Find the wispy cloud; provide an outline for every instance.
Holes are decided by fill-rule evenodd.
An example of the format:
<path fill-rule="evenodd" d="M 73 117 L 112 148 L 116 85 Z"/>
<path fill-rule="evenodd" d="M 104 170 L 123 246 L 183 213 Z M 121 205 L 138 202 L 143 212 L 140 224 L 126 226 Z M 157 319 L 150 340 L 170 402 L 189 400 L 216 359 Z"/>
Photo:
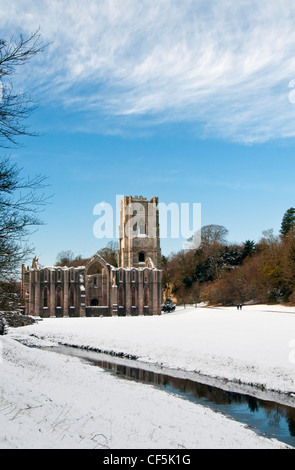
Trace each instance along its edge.
<path fill-rule="evenodd" d="M 0 0 L 3 5 L 0 15 L 1 30 L 5 33 L 32 32 L 40 26 L 44 40 L 53 41 L 46 54 L 46 60 L 39 60 L 33 71 L 39 86 L 47 100 L 58 101 L 70 109 L 83 111 L 92 115 L 103 115 L 119 128 L 129 125 L 151 125 L 170 122 L 185 122 L 194 124 L 203 134 L 248 143 L 295 136 L 295 105 L 290 103 L 288 84 L 295 76 L 295 5 L 293 0 L 238 0 L 158 0 L 154 2 L 147 0 L 88 0 L 81 2 L 77 0 L 12 0 L 8 3 Z"/>

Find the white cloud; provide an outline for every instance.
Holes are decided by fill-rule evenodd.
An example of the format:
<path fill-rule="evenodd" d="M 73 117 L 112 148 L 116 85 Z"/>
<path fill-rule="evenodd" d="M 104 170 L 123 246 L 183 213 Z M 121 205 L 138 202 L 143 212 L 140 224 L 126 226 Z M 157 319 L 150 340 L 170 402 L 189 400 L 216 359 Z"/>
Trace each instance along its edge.
<path fill-rule="evenodd" d="M 65 106 L 115 118 L 116 125 L 135 124 L 142 118 L 148 120 L 149 124 L 174 121 L 202 124 L 204 133 L 236 141 L 251 142 L 295 136 L 295 105 L 288 100 L 290 80 L 295 79 L 295 6 L 293 0 L 270 0 L 266 3 L 259 0 L 192 0 L 88 0 L 83 2 L 76 0 L 12 0 L 8 3 L 0 0 L 3 6 L 0 16 L 1 30 L 5 32 L 32 32 L 40 26 L 43 39 L 53 41 L 47 52 L 46 60 L 37 62 L 34 72 L 36 77 L 41 77 L 39 85 L 48 99 L 61 101 Z"/>

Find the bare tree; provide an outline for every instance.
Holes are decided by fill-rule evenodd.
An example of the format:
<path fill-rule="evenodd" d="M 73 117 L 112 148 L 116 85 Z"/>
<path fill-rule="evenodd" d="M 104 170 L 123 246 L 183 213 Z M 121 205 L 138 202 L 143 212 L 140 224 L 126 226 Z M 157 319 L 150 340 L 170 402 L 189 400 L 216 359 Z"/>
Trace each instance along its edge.
<path fill-rule="evenodd" d="M 202 247 L 203 246 L 205 246 L 217 244 L 226 244 L 226 236 L 227 238 L 229 232 L 228 231 L 224 226 L 216 225 L 209 225 L 202 227 L 201 232 Z"/>
<path fill-rule="evenodd" d="M 20 169 L 7 158 L 0 161 L 0 280 L 8 279 L 18 270 L 20 265 L 32 251 L 29 245 L 29 237 L 32 227 L 43 224 L 39 214 L 47 200 L 43 194 L 38 194 L 39 190 L 43 187 L 45 178 L 41 176 L 37 176 L 33 178 L 22 178 Z"/>
<path fill-rule="evenodd" d="M 26 119 L 30 116 L 31 112 L 37 107 L 28 93 L 15 92 L 10 77 L 16 73 L 16 69 L 25 64 L 34 56 L 43 51 L 46 46 L 41 44 L 39 32 L 37 31 L 25 40 L 22 35 L 17 41 L 12 37 L 9 41 L 0 39 L 0 80 L 1 84 L 0 107 L 0 147 L 4 148 L 8 148 L 12 145 L 17 145 L 17 137 L 27 135 L 35 135 L 25 124 Z"/>
<path fill-rule="evenodd" d="M 107 245 L 107 246 L 101 249 L 97 252 L 105 261 L 115 267 L 118 267 L 118 243 L 115 241 L 110 241 Z"/>
<path fill-rule="evenodd" d="M 74 261 L 82 260 L 82 256 L 80 255 L 75 255 L 73 251 L 71 250 L 64 250 L 60 252 L 59 252 L 56 259 L 56 266 L 66 266 L 70 264 Z"/>
<path fill-rule="evenodd" d="M 45 177 L 38 175 L 32 178 L 26 178 L 22 176 L 21 171 L 8 157 L 3 157 L 0 161 L 0 281 L 7 280 L 14 276 L 17 271 L 30 252 L 29 242 L 28 238 L 32 228 L 42 223 L 39 214 L 47 201 L 46 197 L 38 191 L 44 186 Z M 36 106 L 27 93 L 18 93 L 14 91 L 10 78 L 14 75 L 20 66 L 25 64 L 34 56 L 43 50 L 45 46 L 41 44 L 39 33 L 38 31 L 25 40 L 21 35 L 17 41 L 12 38 L 8 41 L 0 39 L 0 92 L 0 147 L 5 148 L 16 146 L 18 137 L 26 135 L 34 135 L 24 123 L 29 116 Z"/>

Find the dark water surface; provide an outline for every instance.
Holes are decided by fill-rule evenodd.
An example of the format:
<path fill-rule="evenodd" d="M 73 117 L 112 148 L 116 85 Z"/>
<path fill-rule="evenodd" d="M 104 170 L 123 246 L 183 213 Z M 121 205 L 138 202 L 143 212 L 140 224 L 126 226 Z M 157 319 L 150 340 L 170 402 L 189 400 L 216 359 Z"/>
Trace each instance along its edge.
<path fill-rule="evenodd" d="M 246 425 L 259 434 L 269 438 L 274 438 L 295 448 L 295 399 L 290 397 L 289 404 L 283 404 L 280 399 L 276 403 L 276 398 L 266 399 L 257 398 L 257 390 L 253 389 L 253 396 L 251 387 L 244 393 L 228 390 L 228 382 L 225 387 L 220 380 L 218 386 L 200 382 L 200 375 L 194 380 L 194 374 L 186 374 L 182 371 L 173 371 L 132 360 L 122 359 L 103 354 L 66 346 L 58 346 L 47 349 L 60 353 L 77 357 L 87 362 L 119 377 L 129 380 L 133 380 L 143 383 L 152 385 L 190 401 L 210 408 Z M 184 374 L 190 377 L 185 379 Z M 181 373 L 181 377 L 177 376 Z"/>

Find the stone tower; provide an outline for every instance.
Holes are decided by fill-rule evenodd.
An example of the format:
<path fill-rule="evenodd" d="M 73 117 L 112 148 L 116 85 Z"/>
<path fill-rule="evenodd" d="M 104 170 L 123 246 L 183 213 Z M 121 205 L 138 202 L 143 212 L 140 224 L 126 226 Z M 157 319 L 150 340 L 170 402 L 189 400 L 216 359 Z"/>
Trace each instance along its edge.
<path fill-rule="evenodd" d="M 127 196 L 121 201 L 120 212 L 119 249 L 118 257 L 119 267 L 124 268 L 133 267 L 137 268 L 144 267 L 149 263 L 157 269 L 161 269 L 160 231 L 159 226 L 158 198 L 154 197 L 149 201 L 141 196 Z"/>

